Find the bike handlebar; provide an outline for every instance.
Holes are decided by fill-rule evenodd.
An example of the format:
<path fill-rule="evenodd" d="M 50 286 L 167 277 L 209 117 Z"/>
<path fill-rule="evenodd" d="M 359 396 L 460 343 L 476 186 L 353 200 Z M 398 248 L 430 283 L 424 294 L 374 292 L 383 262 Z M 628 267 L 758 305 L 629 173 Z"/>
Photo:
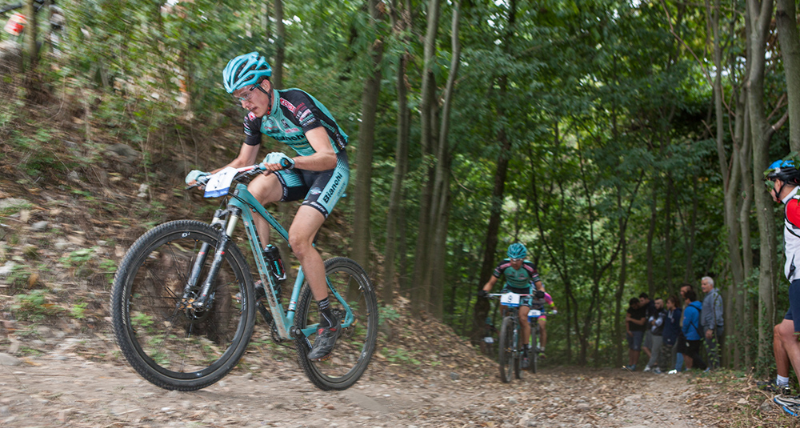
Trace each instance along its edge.
<path fill-rule="evenodd" d="M 267 171 L 264 163 L 260 163 L 254 165 L 238 168 L 236 169 L 238 173 L 234 176 L 233 181 L 239 181 L 243 178 L 248 177 Z M 185 188 L 186 191 L 206 184 L 214 174 L 210 174 L 205 176 L 199 177 L 196 181 L 196 183 Z M 285 165 L 282 159 L 281 166 L 285 169 L 290 165 Z"/>

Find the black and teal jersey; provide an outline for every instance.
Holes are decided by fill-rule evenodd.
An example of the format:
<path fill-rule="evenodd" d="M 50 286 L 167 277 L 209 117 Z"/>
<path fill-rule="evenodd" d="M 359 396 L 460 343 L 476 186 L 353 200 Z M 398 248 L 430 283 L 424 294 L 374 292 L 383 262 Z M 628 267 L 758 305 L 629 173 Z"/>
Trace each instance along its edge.
<path fill-rule="evenodd" d="M 514 269 L 511 265 L 511 261 L 508 259 L 504 259 L 495 269 L 493 274 L 496 278 L 500 278 L 501 275 L 504 275 L 506 280 L 506 287 L 510 287 L 518 289 L 527 288 L 533 283 L 540 281 L 537 269 L 531 261 L 524 260 L 520 269 Z"/>
<path fill-rule="evenodd" d="M 308 156 L 316 153 L 305 136 L 306 132 L 321 126 L 325 128 L 334 151 L 338 153 L 344 149 L 348 142 L 348 137 L 337 124 L 332 115 L 324 105 L 306 92 L 298 89 L 289 89 L 285 90 L 273 90 L 273 104 L 269 114 L 259 118 L 250 113 L 245 117 L 244 126 L 246 137 L 245 143 L 249 145 L 260 145 L 262 133 L 290 146 L 301 156 Z"/>

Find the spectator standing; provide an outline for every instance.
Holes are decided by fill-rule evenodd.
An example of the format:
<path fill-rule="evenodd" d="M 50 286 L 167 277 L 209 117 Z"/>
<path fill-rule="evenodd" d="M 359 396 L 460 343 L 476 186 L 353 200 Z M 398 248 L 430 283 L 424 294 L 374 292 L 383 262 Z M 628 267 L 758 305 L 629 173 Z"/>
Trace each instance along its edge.
<path fill-rule="evenodd" d="M 640 355 L 643 336 L 646 329 L 646 320 L 645 313 L 646 309 L 640 303 L 640 299 L 634 298 L 630 299 L 625 321 L 626 321 L 626 332 L 629 348 L 629 365 L 623 368 L 634 371 Z"/>
<path fill-rule="evenodd" d="M 659 363 L 653 372 L 657 374 L 661 373 L 660 367 L 667 371 L 671 360 L 673 348 L 679 337 L 679 333 L 681 332 L 680 321 L 682 314 L 682 309 L 680 305 L 678 297 L 673 295 L 668 298 L 666 305 L 666 310 L 663 327 L 662 338 L 662 346 L 659 354 Z M 676 367 L 675 372 L 679 371 L 681 367 Z"/>
<path fill-rule="evenodd" d="M 643 292 L 639 295 L 640 305 L 645 308 L 645 316 L 646 320 L 649 320 L 651 316 L 655 313 L 655 305 L 653 301 L 651 301 L 648 294 Z M 651 350 L 653 347 L 652 338 L 652 334 L 649 327 L 649 321 L 646 322 L 648 327 L 646 329 L 643 344 L 643 350 L 646 355 L 648 359 L 651 358 Z"/>
<path fill-rule="evenodd" d="M 643 372 L 649 372 L 651 368 L 660 369 L 658 365 L 658 361 L 663 339 L 664 320 L 666 316 L 666 312 L 664 309 L 663 299 L 657 298 L 654 301 L 654 313 L 650 315 L 647 319 L 648 330 L 651 335 L 651 356 Z"/>
<path fill-rule="evenodd" d="M 668 373 L 671 374 L 676 374 L 683 371 L 684 359 L 686 340 L 681 329 L 679 332 L 676 344 L 673 348 L 673 351 L 675 359 L 675 368 Z M 680 302 L 685 302 L 685 293 L 690 290 L 693 290 L 693 286 L 688 283 L 683 283 L 680 288 Z M 679 324 L 682 329 L 685 313 L 685 304 L 682 303 Z"/>
<path fill-rule="evenodd" d="M 700 316 L 702 309 L 702 304 L 697 299 L 696 294 L 692 289 L 684 293 L 686 308 L 684 311 L 684 319 L 682 329 L 683 334 L 686 339 L 684 358 L 687 369 L 698 368 L 703 370 L 707 367 L 700 356 L 700 349 L 702 338 L 700 323 Z"/>
<path fill-rule="evenodd" d="M 708 276 L 701 279 L 701 287 L 705 295 L 702 305 L 701 324 L 703 326 L 704 336 L 708 353 L 709 365 L 707 370 L 719 368 L 720 363 L 720 355 L 724 340 L 723 298 L 714 286 L 714 280 Z"/>

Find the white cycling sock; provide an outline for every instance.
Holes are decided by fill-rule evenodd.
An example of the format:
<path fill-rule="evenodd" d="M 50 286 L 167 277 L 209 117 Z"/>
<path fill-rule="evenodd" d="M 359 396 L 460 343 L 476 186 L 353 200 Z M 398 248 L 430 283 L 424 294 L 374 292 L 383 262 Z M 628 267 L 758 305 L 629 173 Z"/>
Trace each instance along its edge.
<path fill-rule="evenodd" d="M 779 386 L 788 386 L 789 384 L 789 378 L 778 375 L 777 376 L 776 384 Z"/>

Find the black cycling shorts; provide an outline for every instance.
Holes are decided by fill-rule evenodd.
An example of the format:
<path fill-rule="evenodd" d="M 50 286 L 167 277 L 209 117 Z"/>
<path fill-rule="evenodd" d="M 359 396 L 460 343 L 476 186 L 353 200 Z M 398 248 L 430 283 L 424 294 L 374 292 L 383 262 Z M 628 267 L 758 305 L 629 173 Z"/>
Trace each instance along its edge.
<path fill-rule="evenodd" d="M 295 169 L 278 171 L 276 174 L 282 186 L 283 195 L 281 202 L 305 199 L 302 204 L 313 207 L 327 217 L 343 194 L 349 181 L 349 165 L 346 153 L 344 150 L 337 154 L 337 165 L 334 169 L 323 171 L 314 171 Z"/>

